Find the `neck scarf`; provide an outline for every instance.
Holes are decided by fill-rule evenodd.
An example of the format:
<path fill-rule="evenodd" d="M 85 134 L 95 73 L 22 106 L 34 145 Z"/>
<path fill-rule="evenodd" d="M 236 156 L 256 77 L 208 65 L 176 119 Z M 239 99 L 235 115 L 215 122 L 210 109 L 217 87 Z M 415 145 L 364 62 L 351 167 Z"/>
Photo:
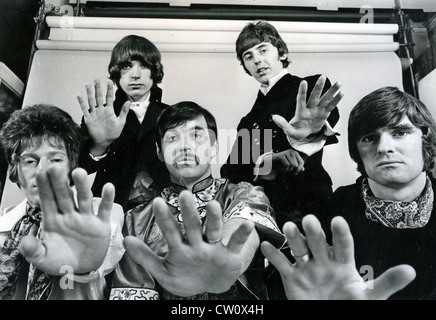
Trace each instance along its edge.
<path fill-rule="evenodd" d="M 24 236 L 28 235 L 32 228 L 32 233 L 36 233 L 41 221 L 41 211 L 37 208 L 32 208 L 29 204 L 28 206 L 27 213 L 17 222 L 5 240 L 3 246 L 0 251 L 0 299 L 4 300 L 8 300 L 13 298 L 19 274 L 24 264 L 25 260 L 23 256 L 19 252 L 17 248 Z"/>
<path fill-rule="evenodd" d="M 29 269 L 28 281 L 27 286 L 27 293 L 26 300 L 47 300 L 51 292 L 52 284 L 52 277 L 47 274 L 39 269 L 35 268 L 33 264 L 30 264 Z M 39 231 L 38 234 L 39 236 Z"/>
<path fill-rule="evenodd" d="M 413 201 L 407 202 L 387 200 L 383 200 L 376 197 L 371 192 L 367 179 L 364 179 L 361 190 L 366 207 L 365 212 L 366 217 L 370 220 L 381 224 L 387 227 L 402 229 L 411 228 L 417 228 L 424 227 L 429 221 L 433 207 L 434 195 L 430 179 L 427 177 L 426 185 L 421 195 Z"/>

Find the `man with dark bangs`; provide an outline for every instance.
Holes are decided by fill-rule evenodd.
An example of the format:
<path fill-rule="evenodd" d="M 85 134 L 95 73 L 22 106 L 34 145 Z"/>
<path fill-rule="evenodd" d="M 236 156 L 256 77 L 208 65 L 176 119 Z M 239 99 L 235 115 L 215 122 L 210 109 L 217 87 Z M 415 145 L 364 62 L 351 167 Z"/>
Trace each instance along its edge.
<path fill-rule="evenodd" d="M 354 238 L 356 267 L 376 277 L 384 270 L 398 264 L 408 264 L 416 270 L 416 279 L 404 289 L 391 297 L 391 299 L 436 299 L 436 225 L 434 193 L 435 181 L 432 174 L 436 153 L 436 125 L 431 114 L 424 104 L 414 97 L 394 87 L 384 87 L 372 92 L 360 100 L 351 112 L 348 124 L 348 145 L 351 158 L 357 163 L 357 169 L 361 175 L 354 184 L 340 187 L 334 192 L 331 204 L 326 207 L 328 220 L 333 216 L 343 216 L 348 223 Z"/>
<path fill-rule="evenodd" d="M 310 213 L 317 214 L 327 202 L 332 193 L 332 180 L 322 165 L 323 149 L 324 145 L 337 143 L 336 133 L 332 128 L 338 122 L 339 116 L 337 105 L 343 96 L 339 82 L 331 86 L 329 79 L 323 75 L 313 75 L 302 78 L 291 74 L 287 68 L 290 64 L 288 47 L 273 25 L 266 21 L 260 20 L 246 25 L 236 39 L 236 51 L 237 57 L 246 72 L 261 84 L 258 94 L 251 111 L 240 120 L 237 128 L 238 136 L 228 159 L 221 169 L 221 176 L 230 179 L 234 182 L 247 181 L 263 187 L 276 213 L 277 222 L 280 229 L 286 221 L 291 221 L 300 225 L 303 216 Z M 245 137 L 248 133 L 250 146 L 246 147 L 238 137 Z M 297 108 L 298 95 L 302 99 L 301 108 Z"/>
<path fill-rule="evenodd" d="M 94 85 L 95 91 L 87 84 L 86 89 L 87 99 L 77 96 L 83 112 L 82 128 L 86 128 L 90 138 L 83 144 L 78 164 L 90 173 L 96 173 L 92 191 L 96 196 L 100 196 L 103 185 L 108 182 L 114 183 L 117 191 L 115 201 L 123 206 L 125 211 L 141 203 L 149 201 L 154 197 L 161 184 L 167 180 L 167 173 L 164 166 L 158 159 L 155 151 L 154 138 L 155 124 L 159 115 L 166 106 L 161 100 L 162 92 L 158 85 L 162 80 L 164 75 L 160 52 L 154 44 L 144 37 L 133 35 L 128 35 L 119 41 L 115 46 L 112 52 L 108 70 L 111 82 L 107 84 L 107 100 L 105 104 L 101 85 L 99 80 L 95 80 Z M 113 82 L 118 87 L 113 102 Z"/>

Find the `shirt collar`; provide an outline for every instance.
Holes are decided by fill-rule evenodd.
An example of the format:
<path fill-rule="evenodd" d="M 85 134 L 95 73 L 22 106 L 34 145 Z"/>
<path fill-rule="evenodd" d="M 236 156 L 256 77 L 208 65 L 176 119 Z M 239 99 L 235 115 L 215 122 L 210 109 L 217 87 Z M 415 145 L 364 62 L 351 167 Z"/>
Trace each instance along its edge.
<path fill-rule="evenodd" d="M 289 71 L 285 68 L 283 68 L 279 73 L 268 81 L 268 84 L 262 84 L 260 88 L 260 91 L 265 95 L 269 92 L 274 85 L 284 76 L 287 74 L 289 74 Z"/>
<path fill-rule="evenodd" d="M 193 188 L 192 189 L 193 193 L 196 193 L 202 191 L 207 188 L 211 186 L 214 182 L 214 178 L 211 175 L 201 180 L 194 184 Z M 172 188 L 176 190 L 179 194 L 182 190 L 186 190 L 186 187 L 183 186 L 172 182 Z"/>
<path fill-rule="evenodd" d="M 146 96 L 145 96 L 144 100 L 136 102 L 134 102 L 129 96 L 128 99 L 133 103 L 130 105 L 141 107 L 147 108 L 150 103 L 150 90 Z"/>
<path fill-rule="evenodd" d="M 7 207 L 0 218 L 0 232 L 6 232 L 12 230 L 12 229 L 17 222 L 26 214 L 27 210 L 27 201 L 26 199 L 21 202 L 21 203 L 14 207 Z"/>

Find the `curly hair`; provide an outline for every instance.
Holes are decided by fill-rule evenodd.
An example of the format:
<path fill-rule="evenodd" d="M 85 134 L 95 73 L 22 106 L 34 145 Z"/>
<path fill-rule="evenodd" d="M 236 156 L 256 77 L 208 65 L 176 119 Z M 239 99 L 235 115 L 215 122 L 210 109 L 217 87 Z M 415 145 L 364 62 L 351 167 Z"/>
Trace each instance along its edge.
<path fill-rule="evenodd" d="M 47 141 L 57 147 L 65 147 L 69 162 L 69 171 L 70 179 L 72 170 L 77 167 L 81 141 L 82 141 L 82 133 L 79 125 L 74 122 L 72 118 L 68 113 L 56 106 L 45 104 L 38 104 L 25 107 L 12 113 L 9 119 L 3 126 L 0 132 L 0 145 L 3 151 L 9 166 L 9 179 L 13 182 L 18 184 L 18 169 L 19 157 L 27 148 L 36 147 Z"/>

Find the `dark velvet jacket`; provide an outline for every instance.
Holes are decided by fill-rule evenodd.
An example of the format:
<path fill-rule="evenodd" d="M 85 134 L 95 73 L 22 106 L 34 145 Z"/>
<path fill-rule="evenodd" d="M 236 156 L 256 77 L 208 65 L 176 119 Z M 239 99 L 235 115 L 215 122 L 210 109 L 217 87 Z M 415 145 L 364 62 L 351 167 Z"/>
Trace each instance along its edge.
<path fill-rule="evenodd" d="M 429 221 L 424 227 L 409 229 L 400 229 L 387 227 L 366 218 L 365 213 L 365 204 L 362 196 L 361 187 L 363 178 L 359 177 L 355 184 L 337 188 L 333 195 L 331 205 L 327 206 L 326 220 L 323 221 L 323 227 L 330 242 L 330 219 L 338 215 L 343 216 L 349 224 L 352 235 L 354 239 L 356 267 L 363 277 L 369 277 L 368 265 L 374 270 L 374 278 L 378 276 L 389 268 L 401 264 L 408 264 L 415 268 L 417 275 L 414 281 L 405 288 L 390 297 L 392 300 L 401 299 L 413 300 L 418 299 L 436 299 L 436 201 L 433 205 L 433 210 Z M 432 186 L 435 191 L 436 180 L 431 178 Z"/>
<path fill-rule="evenodd" d="M 309 157 L 302 155 L 305 160 L 305 171 L 297 175 L 278 173 L 274 181 L 267 181 L 259 179 L 254 183 L 253 169 L 258 156 L 270 151 L 277 153 L 291 148 L 285 133 L 272 120 L 271 116 L 277 114 L 282 116 L 289 121 L 295 114 L 298 89 L 303 78 L 287 74 L 276 83 L 266 95 L 259 91 L 257 98 L 252 109 L 246 116 L 242 118 L 238 126 L 238 134 L 244 135 L 248 133 L 250 137 L 250 143 L 235 143 L 227 161 L 221 168 L 221 176 L 229 179 L 234 182 L 247 181 L 264 187 L 266 193 L 269 198 L 276 213 L 277 222 L 280 228 L 284 222 L 289 220 L 299 223 L 304 215 L 311 213 L 316 214 L 332 194 L 332 182 L 329 175 L 322 166 L 323 149 Z M 308 84 L 307 100 L 313 88 L 320 75 L 314 75 L 304 78 Z M 328 120 L 332 128 L 338 121 L 340 115 L 336 107 L 331 113 Z M 338 142 L 336 136 L 329 136 L 326 145 Z M 324 88 L 324 92 L 332 86 L 328 78 Z M 264 133 L 269 131 L 273 139 L 264 139 Z M 234 163 L 233 159 L 238 159 L 238 164 Z"/>
<path fill-rule="evenodd" d="M 90 139 L 85 139 L 81 149 L 79 160 L 79 166 L 84 168 L 90 173 L 96 172 L 96 176 L 92 188 L 94 196 L 101 196 L 102 187 L 108 182 L 113 183 L 116 189 L 115 202 L 120 203 L 125 211 L 134 205 L 127 202 L 137 173 L 142 170 L 146 170 L 152 177 L 154 181 L 153 188 L 158 192 L 161 186 L 166 184 L 169 180 L 167 171 L 163 162 L 158 159 L 156 151 L 155 138 L 155 131 L 157 119 L 161 112 L 167 105 L 161 102 L 162 91 L 159 87 L 155 86 L 151 89 L 150 103 L 142 123 L 140 124 L 133 110 L 129 110 L 125 126 L 119 138 L 114 141 L 110 146 L 107 156 L 99 161 L 95 161 L 89 156 L 90 144 Z M 119 115 L 122 106 L 127 100 L 127 96 L 122 90 L 118 89 L 116 93 L 114 104 L 115 115 Z M 86 132 L 86 126 L 82 117 L 82 127 Z"/>

